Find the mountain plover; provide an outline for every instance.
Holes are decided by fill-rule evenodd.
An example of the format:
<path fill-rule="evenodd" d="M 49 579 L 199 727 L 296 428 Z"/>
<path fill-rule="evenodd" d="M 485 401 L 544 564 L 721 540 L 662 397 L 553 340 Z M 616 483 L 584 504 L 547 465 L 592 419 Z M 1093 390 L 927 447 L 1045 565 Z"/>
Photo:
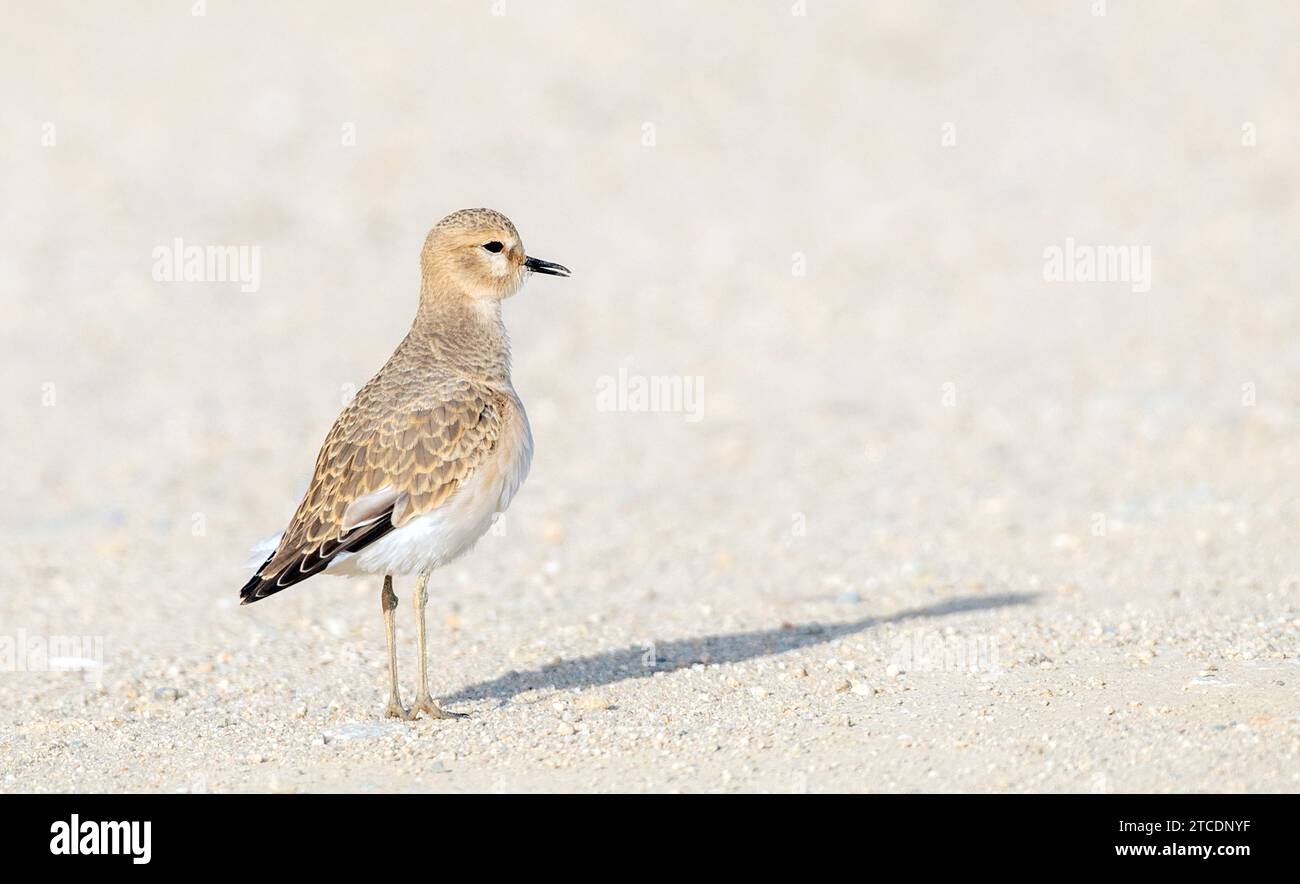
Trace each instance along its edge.
<path fill-rule="evenodd" d="M 501 302 L 521 288 L 526 272 L 570 276 L 566 267 L 527 256 L 516 228 L 503 214 L 487 209 L 469 209 L 446 216 L 429 233 L 422 248 L 420 305 L 413 326 L 383 368 L 360 390 L 338 418 L 322 445 L 310 484 L 287 528 L 262 549 L 272 551 L 240 593 L 243 605 L 258 601 L 317 574 L 384 575 L 381 599 L 389 658 L 390 693 L 386 715 L 409 720 L 422 711 L 436 718 L 455 717 L 428 694 L 425 615 L 429 573 L 468 551 L 507 507 L 528 472 L 533 444 L 524 408 L 511 383 L 509 341 L 502 319 Z M 420 684 L 412 709 L 401 704 L 396 669 L 393 575 L 414 575 Z"/>

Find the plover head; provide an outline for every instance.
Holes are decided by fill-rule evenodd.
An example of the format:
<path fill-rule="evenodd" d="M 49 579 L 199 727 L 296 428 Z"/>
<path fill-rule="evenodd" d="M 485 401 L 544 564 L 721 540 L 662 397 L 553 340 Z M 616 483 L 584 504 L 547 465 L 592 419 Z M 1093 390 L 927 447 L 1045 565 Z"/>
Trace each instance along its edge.
<path fill-rule="evenodd" d="M 571 273 L 565 266 L 527 256 L 517 229 L 506 216 L 494 210 L 481 208 L 456 211 L 439 221 L 426 237 L 421 257 L 423 283 L 426 291 L 453 292 L 486 303 L 497 302 L 514 294 L 522 285 L 526 273 L 533 272 L 567 277 Z"/>

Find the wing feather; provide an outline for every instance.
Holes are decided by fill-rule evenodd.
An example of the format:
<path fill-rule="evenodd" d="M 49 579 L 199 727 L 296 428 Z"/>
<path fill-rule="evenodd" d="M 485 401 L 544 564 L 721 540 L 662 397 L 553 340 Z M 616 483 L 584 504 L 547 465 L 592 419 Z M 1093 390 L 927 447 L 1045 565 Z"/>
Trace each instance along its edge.
<path fill-rule="evenodd" d="M 418 515 L 437 509 L 469 479 L 494 450 L 512 406 L 508 396 L 486 384 L 455 378 L 414 393 L 385 383 L 383 372 L 364 387 L 339 417 L 322 446 L 309 487 L 274 552 L 240 593 L 245 605 L 323 571 L 338 554 L 356 552 Z"/>

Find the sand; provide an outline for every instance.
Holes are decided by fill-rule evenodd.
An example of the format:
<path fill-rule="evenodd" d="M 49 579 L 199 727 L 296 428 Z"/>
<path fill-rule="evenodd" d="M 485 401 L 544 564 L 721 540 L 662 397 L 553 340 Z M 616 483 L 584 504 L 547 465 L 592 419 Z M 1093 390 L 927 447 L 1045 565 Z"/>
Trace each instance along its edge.
<path fill-rule="evenodd" d="M 1296 6 L 1179 2 L 988 4 L 807 2 L 656 3 L 484 2 L 382 5 L 364 15 L 343 5 L 233 2 L 76 8 L 31 3 L 1 37 L 4 187 L 0 213 L 0 338 L 7 402 L 0 468 L 0 791 L 1295 791 L 1300 788 L 1299 320 Z M 382 721 L 386 663 L 377 580 L 314 579 L 251 608 L 236 604 L 248 547 L 284 526 L 340 405 L 383 361 L 411 323 L 423 233 L 447 211 L 477 204 L 509 213 L 532 254 L 572 267 L 573 279 L 536 278 L 507 308 L 519 388 L 537 439 L 532 472 L 500 530 L 432 580 L 433 688 L 465 721 Z M 256 248 L 257 279 L 168 281 L 176 242 Z M 1096 281 L 1052 279 L 1051 254 L 1119 256 L 1135 259 Z M 409 698 L 415 675 L 410 581 L 398 581 L 402 679 Z"/>

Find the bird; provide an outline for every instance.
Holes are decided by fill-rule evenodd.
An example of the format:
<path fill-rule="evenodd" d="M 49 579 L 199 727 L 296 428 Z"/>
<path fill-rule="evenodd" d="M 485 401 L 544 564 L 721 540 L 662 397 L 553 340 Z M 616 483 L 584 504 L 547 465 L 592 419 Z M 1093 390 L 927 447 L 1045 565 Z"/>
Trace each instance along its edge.
<path fill-rule="evenodd" d="M 324 440 L 305 494 L 284 531 L 261 546 L 271 552 L 240 591 L 241 605 L 253 604 L 318 574 L 382 577 L 381 604 L 388 650 L 389 696 L 385 716 L 399 719 L 463 717 L 443 709 L 428 691 L 425 613 L 431 572 L 468 552 L 510 503 L 529 471 L 534 443 L 524 407 L 511 382 L 510 342 L 502 317 L 502 302 L 517 292 L 531 274 L 570 277 L 568 267 L 528 256 L 515 225 L 499 211 L 480 208 L 456 211 L 441 219 L 426 235 L 420 257 L 421 284 L 418 309 L 412 327 L 385 364 L 348 402 Z M 398 685 L 393 577 L 413 575 L 419 672 L 418 688 L 412 706 L 403 706 Z"/>

